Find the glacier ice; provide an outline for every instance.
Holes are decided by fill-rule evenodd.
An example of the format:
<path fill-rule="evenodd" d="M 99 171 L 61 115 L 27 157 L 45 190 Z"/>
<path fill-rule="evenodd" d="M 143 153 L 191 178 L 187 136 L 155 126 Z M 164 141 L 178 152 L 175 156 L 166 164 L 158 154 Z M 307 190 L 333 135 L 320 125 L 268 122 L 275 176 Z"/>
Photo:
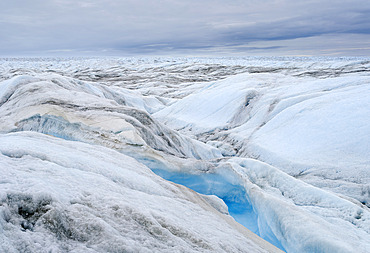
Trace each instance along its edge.
<path fill-rule="evenodd" d="M 129 252 L 280 252 L 277 248 L 244 228 L 241 224 L 287 252 L 370 252 L 370 220 L 369 127 L 370 105 L 367 98 L 370 82 L 369 70 L 370 60 L 362 58 L 251 58 L 147 58 L 55 59 L 0 59 L 0 229 L 0 251 L 12 252 L 39 251 L 112 252 L 121 250 Z M 150 169 L 164 178 L 179 184 L 169 182 L 155 175 Z"/>
<path fill-rule="evenodd" d="M 96 145 L 86 144 L 75 141 L 69 141 L 32 132 L 20 132 L 0 135 L 0 170 L 2 177 L 0 185 L 0 251 L 5 252 L 45 252 L 49 251 L 106 252 L 124 251 L 129 252 L 200 252 L 212 252 L 216 251 L 239 252 L 249 251 L 268 252 L 269 245 L 263 247 L 263 241 L 238 225 L 235 221 L 217 211 L 200 196 L 184 187 L 169 183 L 151 173 L 149 169 L 135 160 L 116 151 Z"/>

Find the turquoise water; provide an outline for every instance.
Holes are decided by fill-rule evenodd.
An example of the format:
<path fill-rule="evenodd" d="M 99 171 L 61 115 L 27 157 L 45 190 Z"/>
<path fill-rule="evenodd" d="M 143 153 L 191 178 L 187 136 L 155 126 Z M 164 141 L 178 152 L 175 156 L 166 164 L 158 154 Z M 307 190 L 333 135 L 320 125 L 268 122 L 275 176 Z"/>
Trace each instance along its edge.
<path fill-rule="evenodd" d="M 277 247 L 284 250 L 284 248 L 268 226 L 264 225 L 263 228 L 263 233 L 261 233 L 258 221 L 258 216 L 253 207 L 248 199 L 248 196 L 243 186 L 233 184 L 228 181 L 221 175 L 213 173 L 192 174 L 170 171 L 159 168 L 153 164 L 153 161 L 148 161 L 147 159 L 146 164 L 150 168 L 152 164 L 152 171 L 156 174 L 165 179 L 172 182 L 183 185 L 199 193 L 207 195 L 215 195 L 222 199 L 228 207 L 229 214 L 238 222 L 256 234 Z M 144 163 L 145 161 L 140 161 Z"/>

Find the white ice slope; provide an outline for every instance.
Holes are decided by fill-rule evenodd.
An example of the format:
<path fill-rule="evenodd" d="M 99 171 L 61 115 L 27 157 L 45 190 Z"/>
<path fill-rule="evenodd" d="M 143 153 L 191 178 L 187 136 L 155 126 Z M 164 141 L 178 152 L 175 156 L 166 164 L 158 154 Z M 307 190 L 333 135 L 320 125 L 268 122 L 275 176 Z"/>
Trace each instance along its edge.
<path fill-rule="evenodd" d="M 98 84 L 91 84 L 53 74 L 44 74 L 37 77 L 25 76 L 18 76 L 0 83 L 0 115 L 3 120 L 0 124 L 1 132 L 29 130 L 55 135 L 68 139 L 97 143 L 107 146 L 117 148 L 127 145 L 156 149 L 180 157 L 187 157 L 199 159 L 210 159 L 220 157 L 220 152 L 216 149 L 211 149 L 203 143 L 178 134 L 154 120 L 144 111 L 125 105 L 124 95 L 109 88 Z M 136 100 L 141 100 L 139 95 Z"/>
<path fill-rule="evenodd" d="M 224 150 L 224 154 L 235 154 L 239 156 L 257 158 L 312 184 L 355 199 L 365 204 L 370 205 L 370 128 L 368 127 L 370 115 L 370 75 L 350 75 L 320 79 L 277 74 L 241 74 L 212 84 L 154 114 L 154 116 L 171 127 L 196 136 L 200 139 Z"/>

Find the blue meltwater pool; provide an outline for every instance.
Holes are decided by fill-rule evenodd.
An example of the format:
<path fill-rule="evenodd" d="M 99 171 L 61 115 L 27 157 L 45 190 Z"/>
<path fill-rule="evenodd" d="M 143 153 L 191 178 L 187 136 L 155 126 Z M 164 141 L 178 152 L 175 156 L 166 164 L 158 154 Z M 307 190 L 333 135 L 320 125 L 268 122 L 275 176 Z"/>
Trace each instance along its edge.
<path fill-rule="evenodd" d="M 256 234 L 284 251 L 284 248 L 268 226 L 259 221 L 257 213 L 254 211 L 253 207 L 248 199 L 248 196 L 244 187 L 240 185 L 233 184 L 219 174 L 213 173 L 191 174 L 157 168 L 152 168 L 152 171 L 156 174 L 169 181 L 183 185 L 199 193 L 207 195 L 215 195 L 223 200 L 228 207 L 229 214 L 238 222 Z M 147 166 L 153 165 L 150 161 Z M 157 167 L 156 165 L 151 167 Z"/>

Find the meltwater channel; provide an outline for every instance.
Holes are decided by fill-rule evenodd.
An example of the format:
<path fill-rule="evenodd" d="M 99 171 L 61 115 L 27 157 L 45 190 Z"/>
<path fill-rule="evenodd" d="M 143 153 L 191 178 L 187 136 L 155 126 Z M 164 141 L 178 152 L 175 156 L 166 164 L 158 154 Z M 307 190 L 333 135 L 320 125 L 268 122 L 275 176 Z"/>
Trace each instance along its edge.
<path fill-rule="evenodd" d="M 221 175 L 216 173 L 209 173 L 193 174 L 175 171 L 171 171 L 161 167 L 161 166 L 157 161 L 141 157 L 142 158 L 137 159 L 151 169 L 157 175 L 167 180 L 187 187 L 201 194 L 208 195 L 214 195 L 222 199 L 227 206 L 229 214 L 239 223 L 247 228 L 251 231 L 280 249 L 285 251 L 283 246 L 273 233 L 269 227 L 263 226 L 263 232 L 260 228 L 258 217 L 258 214 L 255 212 L 244 187 L 230 182 Z"/>
<path fill-rule="evenodd" d="M 134 158 L 148 167 L 155 173 L 166 180 L 185 186 L 201 194 L 208 195 L 214 195 L 222 199 L 227 206 L 229 214 L 239 223 L 247 228 L 254 233 L 282 250 L 285 250 L 281 243 L 276 237 L 268 226 L 259 220 L 258 215 L 254 210 L 252 205 L 248 198 L 248 194 L 242 185 L 234 184 L 229 181 L 222 175 L 215 173 L 207 173 L 193 174 L 170 170 L 159 161 L 142 156 L 134 152 L 127 152 L 127 150 L 121 150 L 121 152 Z M 16 131 L 35 131 L 50 135 L 67 140 L 76 141 L 86 141 L 80 133 L 85 129 L 79 124 L 72 124 L 59 117 L 51 116 L 43 116 L 37 115 L 21 122 Z"/>

